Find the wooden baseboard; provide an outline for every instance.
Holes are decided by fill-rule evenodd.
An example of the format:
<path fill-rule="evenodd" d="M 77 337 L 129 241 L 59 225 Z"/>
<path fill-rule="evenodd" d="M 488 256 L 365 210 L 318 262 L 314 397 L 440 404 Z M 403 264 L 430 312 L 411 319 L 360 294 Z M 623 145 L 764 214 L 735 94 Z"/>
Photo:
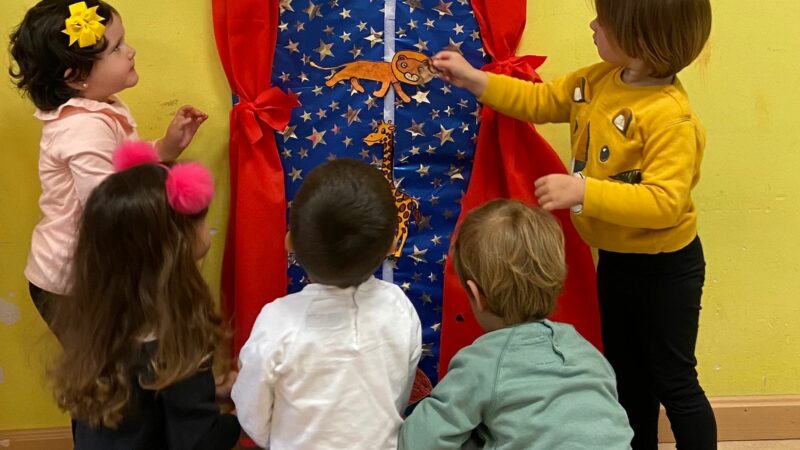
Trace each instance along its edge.
<path fill-rule="evenodd" d="M 73 450 L 72 433 L 69 427 L 62 428 L 49 428 L 22 430 L 14 430 L 10 431 L 0 430 L 0 449 L 5 450 Z"/>
<path fill-rule="evenodd" d="M 746 441 L 800 439 L 800 395 L 795 396 L 725 397 L 712 398 L 711 403 L 716 415 L 719 441 Z M 70 427 L 9 431 L 0 430 L 0 450 L 72 450 L 72 441 Z M 675 442 L 663 409 L 659 426 L 659 434 L 661 442 Z"/>
<path fill-rule="evenodd" d="M 760 396 L 738 397 L 719 397 L 710 399 L 716 418 L 719 441 L 746 441 L 800 439 L 800 395 L 794 396 Z M 664 411 L 663 407 L 659 425 L 659 437 L 662 442 L 674 442 L 674 438 Z"/>

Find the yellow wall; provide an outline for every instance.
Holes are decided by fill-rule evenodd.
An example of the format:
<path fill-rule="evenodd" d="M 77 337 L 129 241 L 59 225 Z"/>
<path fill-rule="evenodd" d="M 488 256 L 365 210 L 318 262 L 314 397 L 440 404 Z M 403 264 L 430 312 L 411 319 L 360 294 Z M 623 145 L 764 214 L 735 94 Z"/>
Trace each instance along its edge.
<path fill-rule="evenodd" d="M 709 265 L 698 352 L 702 381 L 711 395 L 800 394 L 800 326 L 800 264 L 795 261 L 800 252 L 800 208 L 796 195 L 800 195 L 800 182 L 794 175 L 800 165 L 800 153 L 792 146 L 800 143 L 793 106 L 800 105 L 800 92 L 794 84 L 800 59 L 800 36 L 793 27 L 800 22 L 800 8 L 791 0 L 762 1 L 757 8 L 742 0 L 713 1 L 715 21 L 707 63 L 689 68 L 681 75 L 697 110 L 707 125 L 709 138 L 703 177 L 695 195 L 701 210 L 700 226 Z M 142 137 L 159 137 L 177 105 L 191 102 L 211 115 L 185 156 L 209 164 L 217 174 L 218 196 L 209 218 L 212 226 L 219 230 L 203 270 L 216 292 L 223 242 L 227 196 L 226 150 L 229 95 L 214 49 L 209 1 L 120 0 L 113 3 L 122 12 L 129 40 L 138 50 L 139 85 L 123 94 L 139 123 Z M 65 425 L 67 419 L 56 411 L 41 378 L 44 349 L 52 343 L 29 300 L 22 271 L 28 249 L 30 231 L 38 218 L 36 163 L 40 124 L 30 116 L 33 107 L 16 93 L 8 81 L 0 82 L 0 429 L 32 428 Z M 546 79 L 597 60 L 587 25 L 593 14 L 587 0 L 531 0 L 528 29 L 522 52 L 551 56 L 540 71 Z M 5 35 L 34 0 L 3 0 L 4 12 L 0 19 L 0 34 Z M 543 133 L 563 155 L 567 148 L 567 132 L 559 126 L 541 127 Z M 7 65 L 5 52 L 0 61 Z"/>

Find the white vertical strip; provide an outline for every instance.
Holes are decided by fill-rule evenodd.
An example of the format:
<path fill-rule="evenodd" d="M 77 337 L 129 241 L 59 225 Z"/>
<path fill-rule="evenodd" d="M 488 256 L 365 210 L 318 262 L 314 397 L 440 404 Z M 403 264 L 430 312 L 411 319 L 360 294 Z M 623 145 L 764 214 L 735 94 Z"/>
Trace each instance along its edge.
<path fill-rule="evenodd" d="M 395 53 L 395 36 L 396 30 L 395 26 L 396 20 L 396 0 L 385 0 L 384 11 L 384 60 L 390 63 Z M 393 88 L 390 88 L 384 98 L 383 120 L 387 122 L 394 122 L 395 116 L 394 101 L 395 103 L 395 93 Z M 393 265 L 388 259 L 384 261 L 382 268 L 382 279 L 387 282 L 393 283 Z"/>

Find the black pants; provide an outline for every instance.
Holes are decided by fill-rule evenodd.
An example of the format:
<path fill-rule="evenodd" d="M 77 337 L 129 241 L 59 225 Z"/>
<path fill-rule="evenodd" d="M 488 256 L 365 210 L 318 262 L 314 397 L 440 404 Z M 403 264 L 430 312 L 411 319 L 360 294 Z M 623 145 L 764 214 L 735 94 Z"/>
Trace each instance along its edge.
<path fill-rule="evenodd" d="M 702 292 L 705 275 L 705 263 L 700 239 L 696 238 L 693 242 L 677 252 L 651 255 L 614 253 L 600 250 L 599 254 L 598 273 L 598 293 L 601 307 L 602 333 L 605 354 L 616 372 L 620 401 L 627 413 L 635 435 L 632 445 L 634 450 L 656 450 L 659 402 L 665 407 L 679 450 L 701 450 L 716 449 L 716 424 L 713 411 L 697 379 L 695 352 Z"/>

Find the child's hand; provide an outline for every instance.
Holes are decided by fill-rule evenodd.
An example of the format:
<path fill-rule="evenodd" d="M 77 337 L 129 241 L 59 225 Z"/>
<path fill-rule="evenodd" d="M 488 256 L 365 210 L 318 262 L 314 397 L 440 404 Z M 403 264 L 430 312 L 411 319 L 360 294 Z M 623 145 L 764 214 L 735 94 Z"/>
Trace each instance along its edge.
<path fill-rule="evenodd" d="M 233 385 L 237 378 L 239 372 L 232 370 L 227 373 L 220 375 L 215 378 L 215 390 L 216 400 L 219 402 L 231 402 L 231 392 Z"/>
<path fill-rule="evenodd" d="M 535 192 L 539 205 L 544 209 L 548 211 L 559 209 L 566 209 L 583 203 L 585 186 L 585 180 L 574 176 L 562 174 L 553 174 L 539 178 L 535 183 Z"/>
<path fill-rule="evenodd" d="M 458 87 L 466 88 L 479 98 L 485 90 L 488 83 L 488 76 L 482 71 L 473 67 L 461 54 L 453 51 L 443 51 L 436 54 L 432 59 L 433 65 L 439 72 L 440 78 Z"/>
<path fill-rule="evenodd" d="M 164 137 L 155 144 L 162 161 L 174 161 L 190 143 L 202 123 L 206 121 L 208 117 L 205 113 L 189 105 L 180 108 L 170 124 Z"/>

